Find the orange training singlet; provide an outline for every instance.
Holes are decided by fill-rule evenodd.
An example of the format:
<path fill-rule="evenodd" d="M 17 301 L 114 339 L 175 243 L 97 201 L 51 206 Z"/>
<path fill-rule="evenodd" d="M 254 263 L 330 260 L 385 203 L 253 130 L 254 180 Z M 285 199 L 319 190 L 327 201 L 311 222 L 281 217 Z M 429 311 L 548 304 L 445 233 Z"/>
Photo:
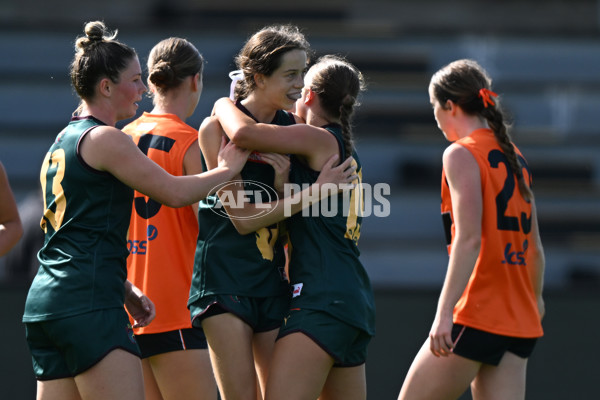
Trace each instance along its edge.
<path fill-rule="evenodd" d="M 130 254 L 127 261 L 128 271 L 128 279 L 148 296 L 156 307 L 156 317 L 149 326 L 135 329 L 135 334 L 156 333 L 191 327 L 190 315 L 187 306 L 191 282 L 198 229 L 197 219 L 191 206 L 172 208 L 163 205 L 135 191 L 128 240 L 128 247 Z M 145 114 L 126 126 L 123 131 L 130 135 L 141 150 L 150 158 L 171 174 L 178 176 L 183 175 L 183 163 L 184 155 L 191 146 L 196 144 L 198 132 L 173 114 Z"/>
<path fill-rule="evenodd" d="M 543 333 L 532 281 L 534 263 L 527 248 L 533 245 L 531 235 L 531 204 L 526 202 L 519 191 L 515 175 L 506 173 L 510 170 L 508 160 L 499 147 L 492 131 L 488 129 L 474 130 L 470 135 L 455 142 L 470 151 L 479 165 L 483 200 L 482 231 L 481 249 L 470 279 L 461 297 L 455 306 L 453 315 L 455 323 L 500 335 L 528 338 L 541 337 Z M 444 170 L 442 176 L 442 199 L 441 210 L 449 240 L 448 250 L 449 254 L 455 233 L 455 227 L 453 223 L 451 197 Z M 531 182 L 531 177 L 527 165 L 519 150 L 514 146 L 523 167 L 523 172 L 526 182 Z"/>

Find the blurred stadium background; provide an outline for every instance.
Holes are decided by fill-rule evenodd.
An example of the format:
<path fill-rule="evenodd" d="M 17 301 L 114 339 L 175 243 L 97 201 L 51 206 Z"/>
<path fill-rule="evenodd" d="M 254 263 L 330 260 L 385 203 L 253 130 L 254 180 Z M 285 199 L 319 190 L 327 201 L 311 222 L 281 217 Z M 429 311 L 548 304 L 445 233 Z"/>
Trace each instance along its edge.
<path fill-rule="evenodd" d="M 428 333 L 447 262 L 439 208 L 441 156 L 447 143 L 435 125 L 427 93 L 428 78 L 441 66 L 457 58 L 474 58 L 490 72 L 503 105 L 514 118 L 513 138 L 525 154 L 533 172 L 541 232 L 547 257 L 545 335 L 530 361 L 527 399 L 595 399 L 598 370 L 594 340 L 600 327 L 597 316 L 600 305 L 600 130 L 596 119 L 600 112 L 600 0 L 459 0 L 451 2 L 438 0 L 306 0 L 299 2 L 224 0 L 106 0 L 98 2 L 19 0 L 0 3 L 0 156 L 24 215 L 33 207 L 36 221 L 39 217 L 30 196 L 37 196 L 40 163 L 50 143 L 78 104 L 67 77 L 75 37 L 82 33 L 84 21 L 103 19 L 111 29 L 119 29 L 119 39 L 136 48 L 143 64 L 154 43 L 168 36 L 183 36 L 192 41 L 206 58 L 203 95 L 195 115 L 187 122 L 197 127 L 216 99 L 229 93 L 228 71 L 234 69 L 233 58 L 247 37 L 256 30 L 270 23 L 292 23 L 301 27 L 317 54 L 337 53 L 345 56 L 362 70 L 369 84 L 356 117 L 356 143 L 363 163 L 365 183 L 390 183 L 391 216 L 385 218 L 369 217 L 364 220 L 361 238 L 362 259 L 374 282 L 378 309 L 377 336 L 373 341 L 367 366 L 369 400 L 395 399 L 414 354 Z M 0 399 L 34 399 L 35 385 L 20 318 L 30 275 L 28 262 L 21 261 L 16 267 L 9 256 L 0 259 L 0 341 L 5 360 L 0 365 Z M 152 104 L 146 98 L 139 110 L 149 110 Z"/>

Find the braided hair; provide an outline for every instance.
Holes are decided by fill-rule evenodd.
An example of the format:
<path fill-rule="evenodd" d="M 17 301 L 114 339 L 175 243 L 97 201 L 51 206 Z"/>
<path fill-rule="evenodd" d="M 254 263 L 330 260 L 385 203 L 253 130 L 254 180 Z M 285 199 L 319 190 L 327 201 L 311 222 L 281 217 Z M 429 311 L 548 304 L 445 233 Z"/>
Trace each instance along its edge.
<path fill-rule="evenodd" d="M 533 195 L 531 188 L 526 184 L 523 173 L 523 168 L 517 156 L 508 131 L 509 127 L 504 114 L 496 99 L 490 102 L 485 93 L 495 95 L 491 90 L 492 81 L 487 73 L 477 62 L 467 59 L 461 59 L 453 62 L 440 69 L 432 76 L 430 84 L 430 92 L 443 108 L 449 99 L 457 104 L 468 115 L 478 115 L 486 119 L 501 149 L 507 158 L 512 172 L 516 176 L 520 193 L 528 201 L 532 199 Z"/>
<path fill-rule="evenodd" d="M 346 60 L 338 56 L 330 55 L 320 57 L 317 61 L 311 68 L 309 72 L 312 76 L 310 88 L 319 98 L 321 108 L 327 115 L 331 119 L 339 119 L 342 127 L 342 133 L 344 144 L 344 148 L 346 156 L 350 156 L 354 147 L 352 129 L 352 119 L 355 107 L 359 105 L 358 98 L 359 92 L 365 89 L 365 82 L 362 73 L 353 65 Z"/>

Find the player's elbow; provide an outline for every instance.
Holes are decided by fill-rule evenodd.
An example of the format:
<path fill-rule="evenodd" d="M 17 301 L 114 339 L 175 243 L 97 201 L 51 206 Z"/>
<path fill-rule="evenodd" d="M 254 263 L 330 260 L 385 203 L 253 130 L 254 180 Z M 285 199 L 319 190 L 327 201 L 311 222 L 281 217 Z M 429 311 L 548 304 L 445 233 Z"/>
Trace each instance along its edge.
<path fill-rule="evenodd" d="M 481 235 L 473 233 L 457 233 L 455 239 L 456 247 L 460 248 L 462 252 L 468 252 L 478 254 L 481 248 Z"/>
<path fill-rule="evenodd" d="M 251 129 L 246 126 L 241 126 L 238 128 L 233 130 L 229 136 L 230 140 L 236 145 L 242 148 L 252 148 L 252 144 L 251 142 L 252 138 Z"/>
<path fill-rule="evenodd" d="M 192 199 L 185 193 L 178 190 L 170 190 L 172 191 L 167 191 L 167 195 L 163 198 L 159 200 L 157 199 L 160 203 L 166 206 L 173 208 L 178 208 L 183 207 L 189 205 L 193 203 L 193 199 Z"/>

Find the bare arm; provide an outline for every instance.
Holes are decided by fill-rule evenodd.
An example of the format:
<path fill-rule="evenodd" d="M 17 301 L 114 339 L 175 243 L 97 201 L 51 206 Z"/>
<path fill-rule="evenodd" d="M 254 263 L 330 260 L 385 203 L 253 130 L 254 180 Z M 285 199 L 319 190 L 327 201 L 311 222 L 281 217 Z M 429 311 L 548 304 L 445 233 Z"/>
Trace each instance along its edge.
<path fill-rule="evenodd" d="M 453 309 L 463 292 L 473 271 L 480 250 L 481 240 L 481 224 L 483 208 L 479 168 L 477 163 L 471 153 L 462 146 L 454 144 L 448 147 L 443 156 L 443 163 L 452 198 L 452 205 L 455 228 L 455 236 L 453 240 L 446 276 L 440 296 L 435 318 L 430 333 L 430 348 L 434 355 L 449 355 L 453 346 L 451 336 Z"/>
<path fill-rule="evenodd" d="M 255 204 L 244 203 L 243 207 L 232 208 L 224 203 L 224 207 L 237 231 L 243 235 L 251 233 L 280 221 L 298 212 L 313 203 L 333 194 L 333 193 L 312 187 L 285 199 L 277 204 L 273 202 L 262 205 L 271 207 L 273 211 L 258 218 L 249 218 L 257 215 L 259 211 Z M 199 141 L 202 152 L 209 169 L 215 164 L 215 150 L 223 134 L 223 130 L 218 119 L 214 116 L 205 118 L 199 129 Z M 355 171 L 356 167 L 353 159 L 349 158 L 337 167 L 333 167 L 338 161 L 337 150 L 326 162 L 316 183 L 320 185 L 324 183 L 350 183 L 356 179 Z M 237 192 L 242 190 L 242 186 L 228 185 L 226 189 L 232 191 L 232 198 L 238 198 Z M 267 156 L 264 161 L 269 162 L 274 160 Z M 234 180 L 242 180 L 239 176 Z M 315 191 L 320 190 L 321 194 Z M 224 195 L 221 191 L 220 196 Z"/>
<path fill-rule="evenodd" d="M 23 234 L 23 227 L 19 215 L 17 206 L 3 165 L 0 162 L 0 257 L 4 255 L 19 241 Z"/>
<path fill-rule="evenodd" d="M 218 119 L 213 116 L 204 119 L 199 129 L 198 139 L 200 148 L 206 162 L 208 170 L 211 170 L 217 166 L 217 156 L 222 138 L 224 133 Z"/>
<path fill-rule="evenodd" d="M 284 155 L 276 153 L 260 153 L 260 158 L 265 162 L 272 166 L 275 172 L 274 182 L 273 187 L 279 196 L 283 196 L 284 194 L 286 184 L 289 183 L 289 176 L 291 164 L 291 161 L 289 156 Z"/>
<path fill-rule="evenodd" d="M 305 124 L 297 124 L 286 126 L 258 123 L 238 109 L 228 98 L 222 98 L 215 103 L 214 112 L 227 136 L 239 146 L 263 152 L 269 152 L 285 154 L 297 154 L 306 158 L 312 169 L 319 170 L 332 154 L 338 154 L 339 150 L 337 141 L 333 135 L 323 128 L 313 126 Z"/>
<path fill-rule="evenodd" d="M 279 214 L 273 215 L 267 219 L 261 219 L 264 223 L 251 218 L 260 212 L 255 205 L 245 202 L 240 207 L 230 207 L 225 201 L 223 205 L 237 231 L 241 234 L 245 235 L 284 219 L 284 217 L 277 218 Z M 215 116 L 211 116 L 204 119 L 199 129 L 199 135 L 198 139 L 202 153 L 209 169 L 216 165 L 216 159 L 215 155 L 218 148 L 218 144 L 224 136 L 223 130 L 219 121 Z M 243 185 L 235 185 L 231 184 L 226 186 L 225 190 L 221 190 L 218 194 L 220 198 L 224 198 L 226 190 L 232 195 L 234 199 L 238 198 L 238 193 L 243 190 Z M 242 182 L 242 177 L 239 175 L 233 180 Z M 273 207 L 274 204 L 269 203 L 268 207 Z M 269 161 L 268 156 L 265 161 Z"/>
<path fill-rule="evenodd" d="M 290 194 L 279 201 L 262 204 L 260 210 L 253 204 L 246 203 L 243 208 L 232 208 L 225 204 L 224 207 L 237 231 L 244 235 L 254 232 L 261 228 L 268 226 L 283 220 L 295 214 L 303 209 L 332 195 L 338 193 L 338 190 L 349 190 L 353 187 L 351 183 L 358 177 L 355 173 L 356 165 L 353 158 L 348 158 L 345 162 L 334 168 L 339 156 L 333 155 L 325 164 L 316 182 L 304 190 Z M 232 197 L 237 198 L 237 191 L 243 189 L 238 186 L 229 185 L 227 189 L 233 191 Z M 335 184 L 335 190 L 330 190 L 334 187 L 324 184 Z M 272 211 L 264 213 L 265 206 Z M 261 217 L 253 217 L 257 215 L 263 210 Z"/>
<path fill-rule="evenodd" d="M 82 141 L 80 151 L 83 158 L 89 165 L 96 169 L 109 172 L 123 183 L 163 204 L 172 207 L 179 207 L 191 204 L 205 197 L 219 184 L 230 179 L 240 171 L 250 153 L 228 143 L 219 154 L 218 167 L 210 171 L 198 175 L 176 176 L 171 175 L 143 154 L 128 136 L 116 128 L 104 126 L 94 129 L 86 135 Z"/>
<path fill-rule="evenodd" d="M 195 175 L 203 173 L 200 147 L 197 141 L 190 145 L 184 156 L 183 163 L 183 175 Z M 191 203 L 191 206 L 197 219 L 198 217 L 198 202 Z"/>
<path fill-rule="evenodd" d="M 540 235 L 539 232 L 539 228 L 537 218 L 537 209 L 535 203 L 535 199 L 532 199 L 532 238 L 533 245 L 529 251 L 534 253 L 533 256 L 534 264 L 532 281 L 534 286 L 534 292 L 536 296 L 538 305 L 538 311 L 541 319 L 545 314 L 545 303 L 542 296 L 544 281 L 545 261 L 545 257 Z"/>
<path fill-rule="evenodd" d="M 128 312 L 134 320 L 134 328 L 147 326 L 154 318 L 156 314 L 155 307 L 152 301 L 147 296 L 143 294 L 141 290 L 135 286 L 127 279 L 124 284 L 125 288 L 125 305 Z"/>

